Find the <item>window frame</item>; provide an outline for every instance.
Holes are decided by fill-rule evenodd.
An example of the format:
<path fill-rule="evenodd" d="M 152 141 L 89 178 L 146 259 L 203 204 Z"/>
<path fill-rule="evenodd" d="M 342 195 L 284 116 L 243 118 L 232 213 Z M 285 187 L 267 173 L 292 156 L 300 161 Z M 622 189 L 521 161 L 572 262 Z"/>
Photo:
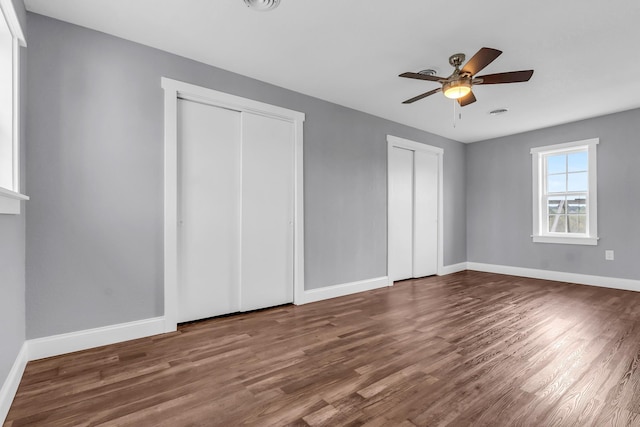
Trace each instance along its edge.
<path fill-rule="evenodd" d="M 544 243 L 590 245 L 597 245 L 598 241 L 597 220 L 597 147 L 600 138 L 593 138 L 578 141 L 532 148 L 530 152 L 532 156 L 533 233 L 531 237 L 534 243 Z M 588 188 L 586 194 L 587 233 L 549 232 L 546 227 L 547 204 L 543 203 L 549 197 L 545 190 L 546 169 L 545 164 L 545 157 L 549 155 L 568 154 L 583 150 L 588 152 Z M 568 188 L 565 194 L 570 195 Z"/>
<path fill-rule="evenodd" d="M 0 19 L 4 19 L 12 37 L 12 113 L 12 119 L 11 142 L 12 152 L 11 167 L 12 183 L 11 188 L 0 187 L 0 214 L 20 214 L 20 202 L 30 198 L 20 192 L 20 131 L 21 127 L 20 120 L 20 47 L 26 47 L 26 40 L 16 12 L 13 4 L 11 0 L 0 0 L 0 10 L 1 14 Z"/>

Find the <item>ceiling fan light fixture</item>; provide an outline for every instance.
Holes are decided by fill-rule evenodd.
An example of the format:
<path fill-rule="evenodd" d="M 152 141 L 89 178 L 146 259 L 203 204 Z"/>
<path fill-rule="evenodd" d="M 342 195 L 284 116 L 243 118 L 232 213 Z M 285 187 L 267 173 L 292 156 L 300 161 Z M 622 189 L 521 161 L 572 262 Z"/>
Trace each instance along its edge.
<path fill-rule="evenodd" d="M 467 95 L 471 92 L 471 82 L 467 79 L 459 80 L 448 82 L 443 85 L 443 94 L 448 98 L 453 99 L 457 99 L 462 98 Z"/>
<path fill-rule="evenodd" d="M 525 70 L 483 75 L 476 75 L 495 60 L 503 52 L 496 49 L 483 47 L 468 61 L 462 66 L 466 56 L 460 52 L 449 57 L 449 64 L 454 67 L 453 73 L 447 78 L 431 74 L 431 70 L 424 70 L 417 73 L 411 72 L 401 73 L 399 77 L 430 81 L 439 83 L 443 86 L 403 101 L 403 104 L 410 104 L 439 92 L 443 93 L 446 98 L 457 100 L 462 108 L 478 101 L 472 91 L 472 86 L 527 82 L 533 74 L 534 70 Z"/>
<path fill-rule="evenodd" d="M 244 0 L 244 3 L 250 8 L 257 11 L 269 11 L 275 9 L 279 4 L 281 0 Z"/>

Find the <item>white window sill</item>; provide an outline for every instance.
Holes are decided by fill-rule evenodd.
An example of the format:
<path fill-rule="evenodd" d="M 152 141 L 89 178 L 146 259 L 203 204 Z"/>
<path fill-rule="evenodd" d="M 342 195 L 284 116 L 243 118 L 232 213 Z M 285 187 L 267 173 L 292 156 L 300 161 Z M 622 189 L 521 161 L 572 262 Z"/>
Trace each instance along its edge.
<path fill-rule="evenodd" d="M 562 244 L 585 245 L 597 245 L 598 237 L 564 236 L 551 236 L 533 235 L 532 238 L 534 243 L 543 243 Z"/>
<path fill-rule="evenodd" d="M 0 187 L 0 214 L 20 214 L 20 207 L 21 201 L 25 200 L 29 200 L 29 197 L 25 195 L 9 190 Z"/>

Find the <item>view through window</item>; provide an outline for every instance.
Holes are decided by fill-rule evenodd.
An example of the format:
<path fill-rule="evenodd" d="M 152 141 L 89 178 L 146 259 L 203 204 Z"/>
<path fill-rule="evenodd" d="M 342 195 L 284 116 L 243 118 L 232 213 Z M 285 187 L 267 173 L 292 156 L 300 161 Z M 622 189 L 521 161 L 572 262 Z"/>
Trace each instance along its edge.
<path fill-rule="evenodd" d="M 550 154 L 545 156 L 545 164 L 546 176 L 545 183 L 546 189 L 545 196 L 547 208 L 547 232 L 552 233 L 587 233 L 587 207 L 588 185 L 588 151 L 584 149 L 576 152 L 557 154 Z"/>

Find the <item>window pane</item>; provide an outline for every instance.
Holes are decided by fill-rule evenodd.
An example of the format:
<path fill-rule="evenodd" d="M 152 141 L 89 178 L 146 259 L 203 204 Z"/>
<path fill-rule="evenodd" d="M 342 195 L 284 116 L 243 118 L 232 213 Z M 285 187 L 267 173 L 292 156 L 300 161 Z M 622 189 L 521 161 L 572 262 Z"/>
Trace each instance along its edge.
<path fill-rule="evenodd" d="M 547 192 L 550 193 L 564 192 L 568 190 L 566 190 L 566 174 L 561 174 L 559 175 L 549 175 L 547 178 Z"/>
<path fill-rule="evenodd" d="M 568 191 L 588 191 L 588 172 L 580 172 L 578 173 L 572 173 L 568 174 Z"/>
<path fill-rule="evenodd" d="M 548 231 L 554 233 L 562 233 L 566 232 L 566 215 L 549 215 L 548 218 Z"/>
<path fill-rule="evenodd" d="M 570 214 L 587 214 L 586 207 L 586 195 L 581 195 L 579 196 L 567 196 L 567 208 L 566 212 Z"/>
<path fill-rule="evenodd" d="M 564 154 L 560 155 L 550 155 L 546 157 L 547 161 L 547 174 L 563 173 L 566 172 L 566 162 L 567 156 Z"/>
<path fill-rule="evenodd" d="M 565 198 L 563 197 L 552 197 L 554 198 L 549 198 L 547 203 L 548 207 L 548 214 L 550 215 L 552 214 L 565 213 Z"/>
<path fill-rule="evenodd" d="M 588 156 L 587 152 L 578 152 L 576 153 L 572 153 L 568 155 L 568 172 L 587 171 L 588 169 Z"/>
<path fill-rule="evenodd" d="M 582 234 L 586 233 L 586 215 L 568 215 L 568 232 L 571 233 L 582 233 Z"/>

